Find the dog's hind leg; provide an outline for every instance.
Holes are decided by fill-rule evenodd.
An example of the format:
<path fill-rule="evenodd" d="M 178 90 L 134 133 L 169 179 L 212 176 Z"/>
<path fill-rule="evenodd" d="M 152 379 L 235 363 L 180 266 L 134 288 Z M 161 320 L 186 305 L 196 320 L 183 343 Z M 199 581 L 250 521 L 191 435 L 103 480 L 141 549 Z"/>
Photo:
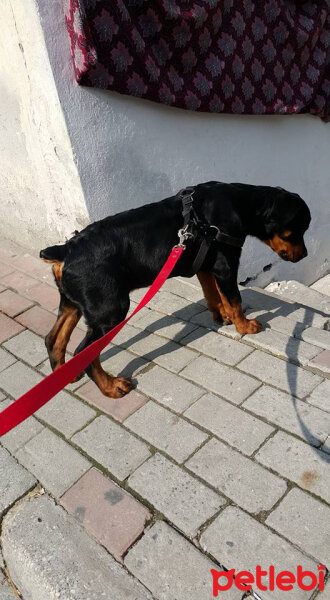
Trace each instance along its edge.
<path fill-rule="evenodd" d="M 97 326 L 96 323 L 96 315 L 93 315 L 93 321 L 86 314 L 86 319 L 89 326 L 86 336 L 77 348 L 74 354 L 77 354 L 96 340 L 100 338 L 108 332 L 125 318 L 129 307 L 129 296 L 120 298 L 120 307 L 108 300 L 109 306 L 113 306 L 112 310 L 102 315 L 97 315 Z M 94 381 L 104 395 L 113 398 L 120 398 L 131 391 L 133 385 L 130 379 L 123 377 L 114 377 L 108 374 L 101 366 L 100 358 L 98 357 L 87 367 L 86 372 L 90 378 Z"/>
<path fill-rule="evenodd" d="M 221 298 L 219 289 L 217 283 L 213 274 L 209 272 L 199 271 L 197 275 L 203 290 L 204 296 L 207 303 L 207 306 L 213 316 L 214 321 L 222 321 L 225 323 L 231 323 L 231 320 L 224 307 Z"/>
<path fill-rule="evenodd" d="M 55 370 L 65 362 L 65 356 L 66 348 L 73 330 L 79 321 L 81 313 L 77 307 L 69 301 L 67 297 L 61 292 L 60 302 L 57 320 L 56 321 L 53 327 L 46 337 L 45 342 L 49 357 L 52 369 Z"/>

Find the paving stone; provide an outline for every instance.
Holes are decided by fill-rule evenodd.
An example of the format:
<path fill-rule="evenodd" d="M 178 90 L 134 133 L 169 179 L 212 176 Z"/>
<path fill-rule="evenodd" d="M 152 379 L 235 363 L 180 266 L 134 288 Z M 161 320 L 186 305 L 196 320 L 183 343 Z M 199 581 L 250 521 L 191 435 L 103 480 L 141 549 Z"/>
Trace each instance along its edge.
<path fill-rule="evenodd" d="M 150 401 L 131 416 L 125 421 L 125 425 L 130 429 L 153 445 L 162 450 L 172 457 L 178 462 L 182 462 L 188 458 L 208 437 L 205 433 L 166 409 Z"/>
<path fill-rule="evenodd" d="M 10 317 L 14 317 L 16 316 L 25 310 L 33 306 L 33 302 L 25 298 L 10 290 L 4 290 L 0 295 L 0 310 Z"/>
<path fill-rule="evenodd" d="M 130 293 L 130 300 L 132 303 L 132 301 L 138 304 L 144 296 L 149 288 L 138 288 L 140 289 L 132 290 Z"/>
<path fill-rule="evenodd" d="M 207 310 L 198 314 L 191 318 L 191 322 L 202 327 L 216 331 L 227 337 L 231 338 L 235 340 L 240 340 L 243 336 L 237 332 L 234 325 L 225 325 L 221 323 L 214 321 L 212 315 L 209 310 Z"/>
<path fill-rule="evenodd" d="M 313 405 L 325 411 L 330 411 L 330 382 L 328 379 L 323 381 L 320 385 L 318 385 L 306 399 L 308 403 Z"/>
<path fill-rule="evenodd" d="M 166 281 L 162 289 L 165 291 L 172 293 L 192 302 L 203 302 L 204 300 L 203 292 L 201 286 L 197 287 L 195 285 L 191 285 L 189 281 L 183 281 L 176 278 L 171 278 Z"/>
<path fill-rule="evenodd" d="M 132 377 L 137 375 L 148 363 L 148 361 L 138 355 L 138 357 L 130 352 L 111 344 L 105 352 L 101 356 L 102 368 L 113 375 L 117 376 Z"/>
<path fill-rule="evenodd" d="M 130 349 L 134 353 L 158 364 L 174 372 L 178 372 L 182 369 L 191 361 L 195 358 L 196 353 L 173 342 L 151 333 L 143 332 L 127 325 L 116 338 L 116 343 Z"/>
<path fill-rule="evenodd" d="M 325 442 L 322 447 L 322 451 L 327 452 L 325 453 L 330 453 L 330 435 Z"/>
<path fill-rule="evenodd" d="M 20 362 L 16 362 L 0 373 L 0 387 L 16 399 L 38 383 L 42 378 L 38 373 Z"/>
<path fill-rule="evenodd" d="M 39 279 L 45 279 L 48 275 L 53 278 L 51 267 L 48 263 L 45 263 L 39 258 L 34 257 L 29 254 L 25 253 L 20 255 L 16 257 L 11 261 L 11 265 L 15 266 L 15 268 L 21 270 L 30 275 Z"/>
<path fill-rule="evenodd" d="M 318 280 L 309 287 L 323 294 L 330 296 L 330 274 L 328 274 Z"/>
<path fill-rule="evenodd" d="M 149 511 L 140 503 L 96 469 L 92 468 L 80 478 L 78 482 L 63 495 L 60 502 L 64 507 L 70 513 L 119 561 L 127 550 L 143 532 L 146 523 L 151 517 Z"/>
<path fill-rule="evenodd" d="M 161 512 L 178 528 L 189 536 L 194 537 L 197 533 L 201 525 L 214 515 L 226 501 L 189 474 L 159 454 L 156 454 L 146 462 L 130 477 L 128 482 L 129 486 Z"/>
<path fill-rule="evenodd" d="M 90 381 L 82 386 L 76 393 L 85 400 L 91 404 L 115 419 L 120 422 L 122 422 L 147 402 L 150 399 L 135 390 L 133 390 L 123 398 L 115 399 L 104 396 L 94 382 Z"/>
<path fill-rule="evenodd" d="M 316 598 L 318 599 L 316 600 L 328 600 L 330 597 L 330 580 L 329 577 L 325 586 L 324 591 L 320 592 L 319 593 Z"/>
<path fill-rule="evenodd" d="M 14 503 L 31 489 L 36 482 L 34 477 L 20 465 L 17 462 L 9 453 L 6 449 L 0 447 L 0 516 Z"/>
<path fill-rule="evenodd" d="M 274 286 L 272 283 L 272 292 L 280 296 L 309 307 L 314 310 L 329 314 L 330 312 L 330 301 L 329 297 L 297 281 L 294 280 L 288 281 L 277 282 Z"/>
<path fill-rule="evenodd" d="M 129 570 L 150 590 L 154 597 L 160 600 L 208 600 L 212 597 L 212 579 L 210 570 L 218 567 L 165 522 L 160 521 L 155 524 L 129 552 L 125 559 L 125 563 Z M 241 600 L 241 596 L 237 589 L 221 593 L 223 600 Z"/>
<path fill-rule="evenodd" d="M 309 570 L 317 573 L 317 566 L 315 562 L 306 557 L 287 542 L 275 534 L 271 532 L 263 525 L 252 518 L 236 507 L 230 506 L 223 511 L 202 535 L 201 542 L 213 556 L 228 568 L 233 568 L 237 571 L 247 570 L 255 574 L 257 565 L 261 566 L 263 570 L 268 570 L 270 565 L 274 565 L 276 573 L 283 571 L 297 572 L 297 565 L 301 565 L 304 570 Z M 282 591 L 276 587 L 274 591 L 261 591 L 254 585 L 254 590 L 261 595 L 262 599 L 285 600 L 288 596 L 288 590 Z M 303 591 L 296 584 L 289 595 L 291 600 L 308 600 L 311 596 L 311 591 Z M 268 588 L 269 581 L 267 576 L 262 576 L 262 584 Z"/>
<path fill-rule="evenodd" d="M 52 287 L 46 283 L 38 283 L 38 285 L 33 287 L 26 292 L 26 296 L 32 300 L 38 303 L 45 308 L 50 311 L 59 307 L 60 296 L 57 288 Z"/>
<path fill-rule="evenodd" d="M 140 375 L 138 382 L 139 389 L 165 406 L 172 409 L 177 412 L 181 413 L 200 397 L 205 392 L 192 383 L 156 365 L 150 370 Z"/>
<path fill-rule="evenodd" d="M 2 278 L 9 274 L 13 272 L 14 269 L 7 264 L 0 262 L 0 278 Z"/>
<path fill-rule="evenodd" d="M 261 322 L 266 324 L 267 323 L 271 329 L 282 333 L 288 336 L 291 336 L 298 339 L 301 339 L 301 335 L 308 326 L 306 324 L 295 321 L 288 317 L 278 316 L 274 316 L 272 313 L 271 316 L 260 316 L 258 317 Z M 254 318 L 254 316 L 249 314 L 249 318 Z M 312 328 L 318 331 L 320 329 Z"/>
<path fill-rule="evenodd" d="M 253 417 L 246 412 L 211 394 L 207 394 L 201 398 L 184 413 L 188 418 L 207 429 L 233 446 L 247 454 L 252 454 L 270 434 L 273 430 L 273 428 L 257 418 Z"/>
<path fill-rule="evenodd" d="M 54 496 L 59 497 L 85 472 L 89 469 L 90 464 L 82 455 L 63 440 L 47 429 L 45 428 L 35 436 L 16 452 L 16 457 L 28 470 L 32 472 L 35 476 Z"/>
<path fill-rule="evenodd" d="M 325 350 L 320 353 L 312 360 L 307 364 L 312 368 L 316 369 L 323 374 L 330 375 L 330 350 Z"/>
<path fill-rule="evenodd" d="M 134 327 L 155 333 L 162 337 L 178 342 L 184 337 L 189 334 L 197 328 L 197 325 L 184 321 L 180 320 L 168 315 L 163 315 L 151 310 L 145 309 L 145 311 L 142 310 L 140 314 L 142 316 L 137 315 L 133 323 Z"/>
<path fill-rule="evenodd" d="M 10 366 L 16 362 L 16 359 L 2 348 L 0 348 L 0 372 L 6 369 Z"/>
<path fill-rule="evenodd" d="M 301 490 L 294 488 L 289 493 L 282 501 L 278 507 L 270 514 L 266 521 L 267 524 L 312 556 L 318 561 L 326 565 L 329 570 L 330 563 L 330 508 L 323 503 L 319 502 Z"/>
<path fill-rule="evenodd" d="M 328 319 L 325 315 L 318 313 L 311 309 L 297 305 L 297 307 L 288 314 L 289 318 L 302 323 L 309 326 L 323 328 Z"/>
<path fill-rule="evenodd" d="M 16 320 L 27 328 L 33 331 L 39 335 L 45 337 L 49 332 L 55 323 L 56 317 L 51 313 L 40 307 L 35 306 L 16 317 Z"/>
<path fill-rule="evenodd" d="M 258 513 L 263 510 L 270 510 L 286 490 L 286 483 L 281 479 L 248 458 L 233 450 L 218 440 L 213 439 L 200 449 L 185 465 L 204 480 L 234 501 L 243 508 L 253 513 Z"/>
<path fill-rule="evenodd" d="M 240 290 L 244 312 L 251 310 L 261 310 L 278 314 L 289 315 L 297 306 L 294 301 L 289 299 L 280 297 L 266 290 L 255 287 L 250 287 L 248 288 L 244 288 Z"/>
<path fill-rule="evenodd" d="M 17 600 L 17 595 L 9 584 L 9 583 L 6 577 L 0 571 L 0 600 Z"/>
<path fill-rule="evenodd" d="M 0 313 L 0 343 L 1 343 L 16 335 L 25 329 L 19 324 L 15 321 L 8 317 L 4 314 Z"/>
<path fill-rule="evenodd" d="M 302 368 L 260 351 L 256 350 L 239 364 L 240 370 L 250 373 L 264 382 L 278 387 L 299 398 L 303 398 L 308 394 L 321 382 L 321 378 L 317 375 L 311 373 L 302 369 Z"/>
<path fill-rule="evenodd" d="M 70 339 L 67 346 L 67 351 L 73 355 L 76 349 L 84 338 L 85 338 L 86 332 L 80 329 L 81 328 L 76 327 L 72 333 L 70 337 Z"/>
<path fill-rule="evenodd" d="M 267 329 L 260 332 L 256 335 L 248 335 L 244 336 L 244 340 L 249 342 L 256 347 L 259 347 L 279 356 L 286 358 L 301 365 L 305 365 L 319 353 L 319 348 L 300 340 L 295 339 L 280 332 L 271 329 Z"/>
<path fill-rule="evenodd" d="M 329 502 L 330 500 L 330 456 L 283 432 L 279 432 L 263 446 L 256 456 L 256 459 L 264 465 L 269 467 L 283 476 L 295 482 L 301 487 L 323 498 Z"/>
<path fill-rule="evenodd" d="M 4 394 L 0 391 L 0 402 L 1 402 L 6 398 Z M 3 407 L 2 408 L 3 410 Z"/>
<path fill-rule="evenodd" d="M 325 330 L 309 327 L 303 331 L 300 338 L 309 343 L 324 349 L 330 350 L 330 332 Z"/>
<path fill-rule="evenodd" d="M 4 554 L 13 580 L 25 599 L 41 600 L 56 598 L 60 600 L 99 600 L 111 597 L 117 600 L 151 600 L 151 595 L 118 564 L 113 557 L 82 528 L 72 516 L 68 515 L 62 507 L 55 504 L 48 496 L 44 495 L 21 503 L 15 511 L 11 511 L 6 515 L 3 527 L 3 544 Z"/>
<path fill-rule="evenodd" d="M 6 434 L 1 437 L 1 444 L 11 452 L 11 454 L 15 454 L 19 448 L 23 446 L 38 433 L 44 429 L 43 425 L 36 420 L 33 415 L 18 425 L 13 429 Z M 7 398 L 1 403 L 0 407 L 1 411 L 11 404 L 13 401 Z"/>
<path fill-rule="evenodd" d="M 220 395 L 236 404 L 240 404 L 245 399 L 256 389 L 260 386 L 260 382 L 244 374 L 237 370 L 219 363 L 206 357 L 200 356 L 188 365 L 181 373 L 182 376 L 202 386 L 210 391 Z"/>
<path fill-rule="evenodd" d="M 267 313 L 264 315 L 257 316 L 255 313 L 248 314 L 249 318 L 258 318 L 261 322 L 266 324 L 273 330 L 275 330 L 284 334 L 295 338 L 316 346 L 326 349 L 330 349 L 330 332 L 324 330 L 316 327 L 311 327 L 303 323 L 297 322 L 290 318 L 279 316 L 275 317 L 271 314 Z"/>
<path fill-rule="evenodd" d="M 17 357 L 23 360 L 32 366 L 36 366 L 46 359 L 47 355 L 47 351 L 43 339 L 33 333 L 33 332 L 26 330 L 12 338 L 4 344 L 4 347 Z"/>
<path fill-rule="evenodd" d="M 38 285 L 39 282 L 35 279 L 29 276 L 24 273 L 17 271 L 15 271 L 1 278 L 1 283 L 6 287 L 12 288 L 23 295 L 34 286 Z"/>
<path fill-rule="evenodd" d="M 143 462 L 151 455 L 146 445 L 125 430 L 120 426 L 114 423 L 104 416 L 100 416 L 84 429 L 78 433 L 72 438 L 74 442 L 99 463 L 109 470 L 115 477 L 122 481 L 127 477 Z"/>
<path fill-rule="evenodd" d="M 47 423 L 62 433 L 67 437 L 70 437 L 77 431 L 87 424 L 96 414 L 94 410 L 64 391 L 62 391 L 36 412 L 36 416 L 40 418 Z"/>
<path fill-rule="evenodd" d="M 310 443 L 315 445 L 319 445 L 325 441 L 330 431 L 330 415 L 325 414 L 323 411 L 308 405 L 307 403 L 293 397 L 279 390 L 266 386 L 262 386 L 251 396 L 244 402 L 243 406 L 249 410 L 266 419 L 270 422 L 299 436 L 305 439 Z"/>
<path fill-rule="evenodd" d="M 265 310 L 265 307 L 260 306 L 260 308 L 256 309 L 246 308 L 245 313 L 248 318 L 257 318 L 263 323 L 268 323 L 271 328 L 289 335 L 292 328 L 297 332 L 301 331 L 307 327 L 323 328 L 327 318 L 325 315 L 316 312 L 311 309 L 302 306 L 298 304 L 290 303 L 285 302 L 285 303 L 277 307 L 274 306 Z M 285 320 L 288 323 L 285 325 Z"/>
<path fill-rule="evenodd" d="M 187 300 L 169 292 L 161 291 L 149 302 L 149 307 L 154 310 L 165 314 L 169 314 L 177 318 L 188 321 L 196 314 L 205 310 L 200 304 L 192 303 Z"/>
<path fill-rule="evenodd" d="M 181 343 L 190 347 L 225 364 L 231 365 L 235 365 L 251 353 L 253 349 L 246 345 L 213 332 L 205 332 L 205 329 L 199 328 L 190 335 L 182 340 Z"/>

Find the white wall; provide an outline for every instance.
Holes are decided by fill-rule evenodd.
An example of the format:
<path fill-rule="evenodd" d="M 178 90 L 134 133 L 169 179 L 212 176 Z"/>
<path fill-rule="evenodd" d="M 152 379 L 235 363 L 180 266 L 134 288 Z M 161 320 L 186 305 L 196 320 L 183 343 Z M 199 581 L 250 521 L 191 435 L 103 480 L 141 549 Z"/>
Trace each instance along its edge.
<path fill-rule="evenodd" d="M 57 241 L 70 234 L 75 228 L 84 226 L 88 218 L 80 182 L 64 120 L 57 94 L 48 58 L 38 14 L 34 0 L 0 0 L 1 37 L 0 41 L 0 235 L 35 249 Z"/>
<path fill-rule="evenodd" d="M 240 280 L 258 274 L 266 264 L 275 263 L 272 269 L 257 279 L 257 283 L 266 283 L 273 279 L 296 278 L 309 284 L 329 270 L 330 248 L 329 223 L 330 159 L 330 124 L 326 125 L 317 118 L 308 116 L 288 117 L 257 117 L 201 114 L 169 108 L 149 102 L 94 89 L 78 87 L 74 82 L 68 35 L 65 30 L 61 0 L 37 0 L 42 25 L 59 97 L 72 144 L 89 214 L 91 220 L 170 195 L 186 185 L 212 179 L 281 186 L 300 193 L 308 203 L 313 215 L 312 227 L 307 237 L 309 257 L 295 266 L 282 262 L 267 248 L 257 241 L 249 240 L 243 252 Z"/>

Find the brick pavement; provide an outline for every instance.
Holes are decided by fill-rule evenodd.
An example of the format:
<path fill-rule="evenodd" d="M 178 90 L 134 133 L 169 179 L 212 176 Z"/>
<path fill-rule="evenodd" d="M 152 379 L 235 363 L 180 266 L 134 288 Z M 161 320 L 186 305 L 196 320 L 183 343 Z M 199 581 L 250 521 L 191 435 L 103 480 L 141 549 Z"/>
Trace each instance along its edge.
<path fill-rule="evenodd" d="M 0 597 L 13 598 L 13 584 L 27 597 L 56 597 L 63 599 L 111 598 L 100 593 L 108 584 L 118 591 L 117 597 L 169 600 L 209 600 L 212 596 L 210 569 L 230 568 L 253 570 L 259 561 L 265 569 L 271 564 L 280 569 L 292 569 L 299 564 L 316 571 L 321 561 L 330 571 L 330 333 L 322 328 L 328 317 L 321 309 L 328 305 L 322 297 L 321 308 L 304 306 L 292 296 L 289 300 L 255 289 L 242 290 L 243 300 L 250 315 L 259 317 L 266 328 L 259 336 L 238 336 L 231 326 L 219 327 L 208 314 L 197 279 L 186 280 L 179 278 L 167 282 L 152 304 L 128 325 L 104 354 L 105 367 L 113 374 L 132 375 L 138 387 L 122 400 L 106 399 L 87 378 L 71 385 L 37 413 L 1 439 L 0 458 L 0 512 L 2 519 L 4 564 L 0 555 Z M 0 411 L 49 372 L 43 338 L 54 321 L 57 293 L 47 266 L 18 247 L 0 242 Z M 314 599 L 316 592 L 294 590 L 290 593 L 260 592 L 262 600 L 282 598 Z M 69 355 L 84 334 L 85 325 L 79 324 L 68 349 Z M 220 595 L 227 600 L 241 600 L 243 594 L 235 588 Z M 34 562 L 39 555 L 46 563 L 40 572 Z M 325 591 L 316 598 L 330 600 L 329 582 Z M 34 542 L 33 522 L 38 523 L 38 543 Z M 143 294 L 138 290 L 131 295 L 135 303 Z M 86 581 L 92 567 L 95 577 Z"/>

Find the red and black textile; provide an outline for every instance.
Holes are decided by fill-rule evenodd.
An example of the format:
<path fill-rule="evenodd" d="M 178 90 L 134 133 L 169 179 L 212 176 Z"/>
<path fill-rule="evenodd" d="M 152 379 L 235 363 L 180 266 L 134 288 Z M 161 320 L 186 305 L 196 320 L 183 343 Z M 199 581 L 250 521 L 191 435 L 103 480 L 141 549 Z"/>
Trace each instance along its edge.
<path fill-rule="evenodd" d="M 259 114 L 274 114 L 311 113 L 327 119 L 330 113 L 330 0 L 309 1 L 287 0 L 267 0 L 260 2 L 249 0 L 69 0 L 66 18 L 77 80 L 81 85 L 105 88 L 124 94 L 128 94 L 187 109 L 212 112 Z"/>

